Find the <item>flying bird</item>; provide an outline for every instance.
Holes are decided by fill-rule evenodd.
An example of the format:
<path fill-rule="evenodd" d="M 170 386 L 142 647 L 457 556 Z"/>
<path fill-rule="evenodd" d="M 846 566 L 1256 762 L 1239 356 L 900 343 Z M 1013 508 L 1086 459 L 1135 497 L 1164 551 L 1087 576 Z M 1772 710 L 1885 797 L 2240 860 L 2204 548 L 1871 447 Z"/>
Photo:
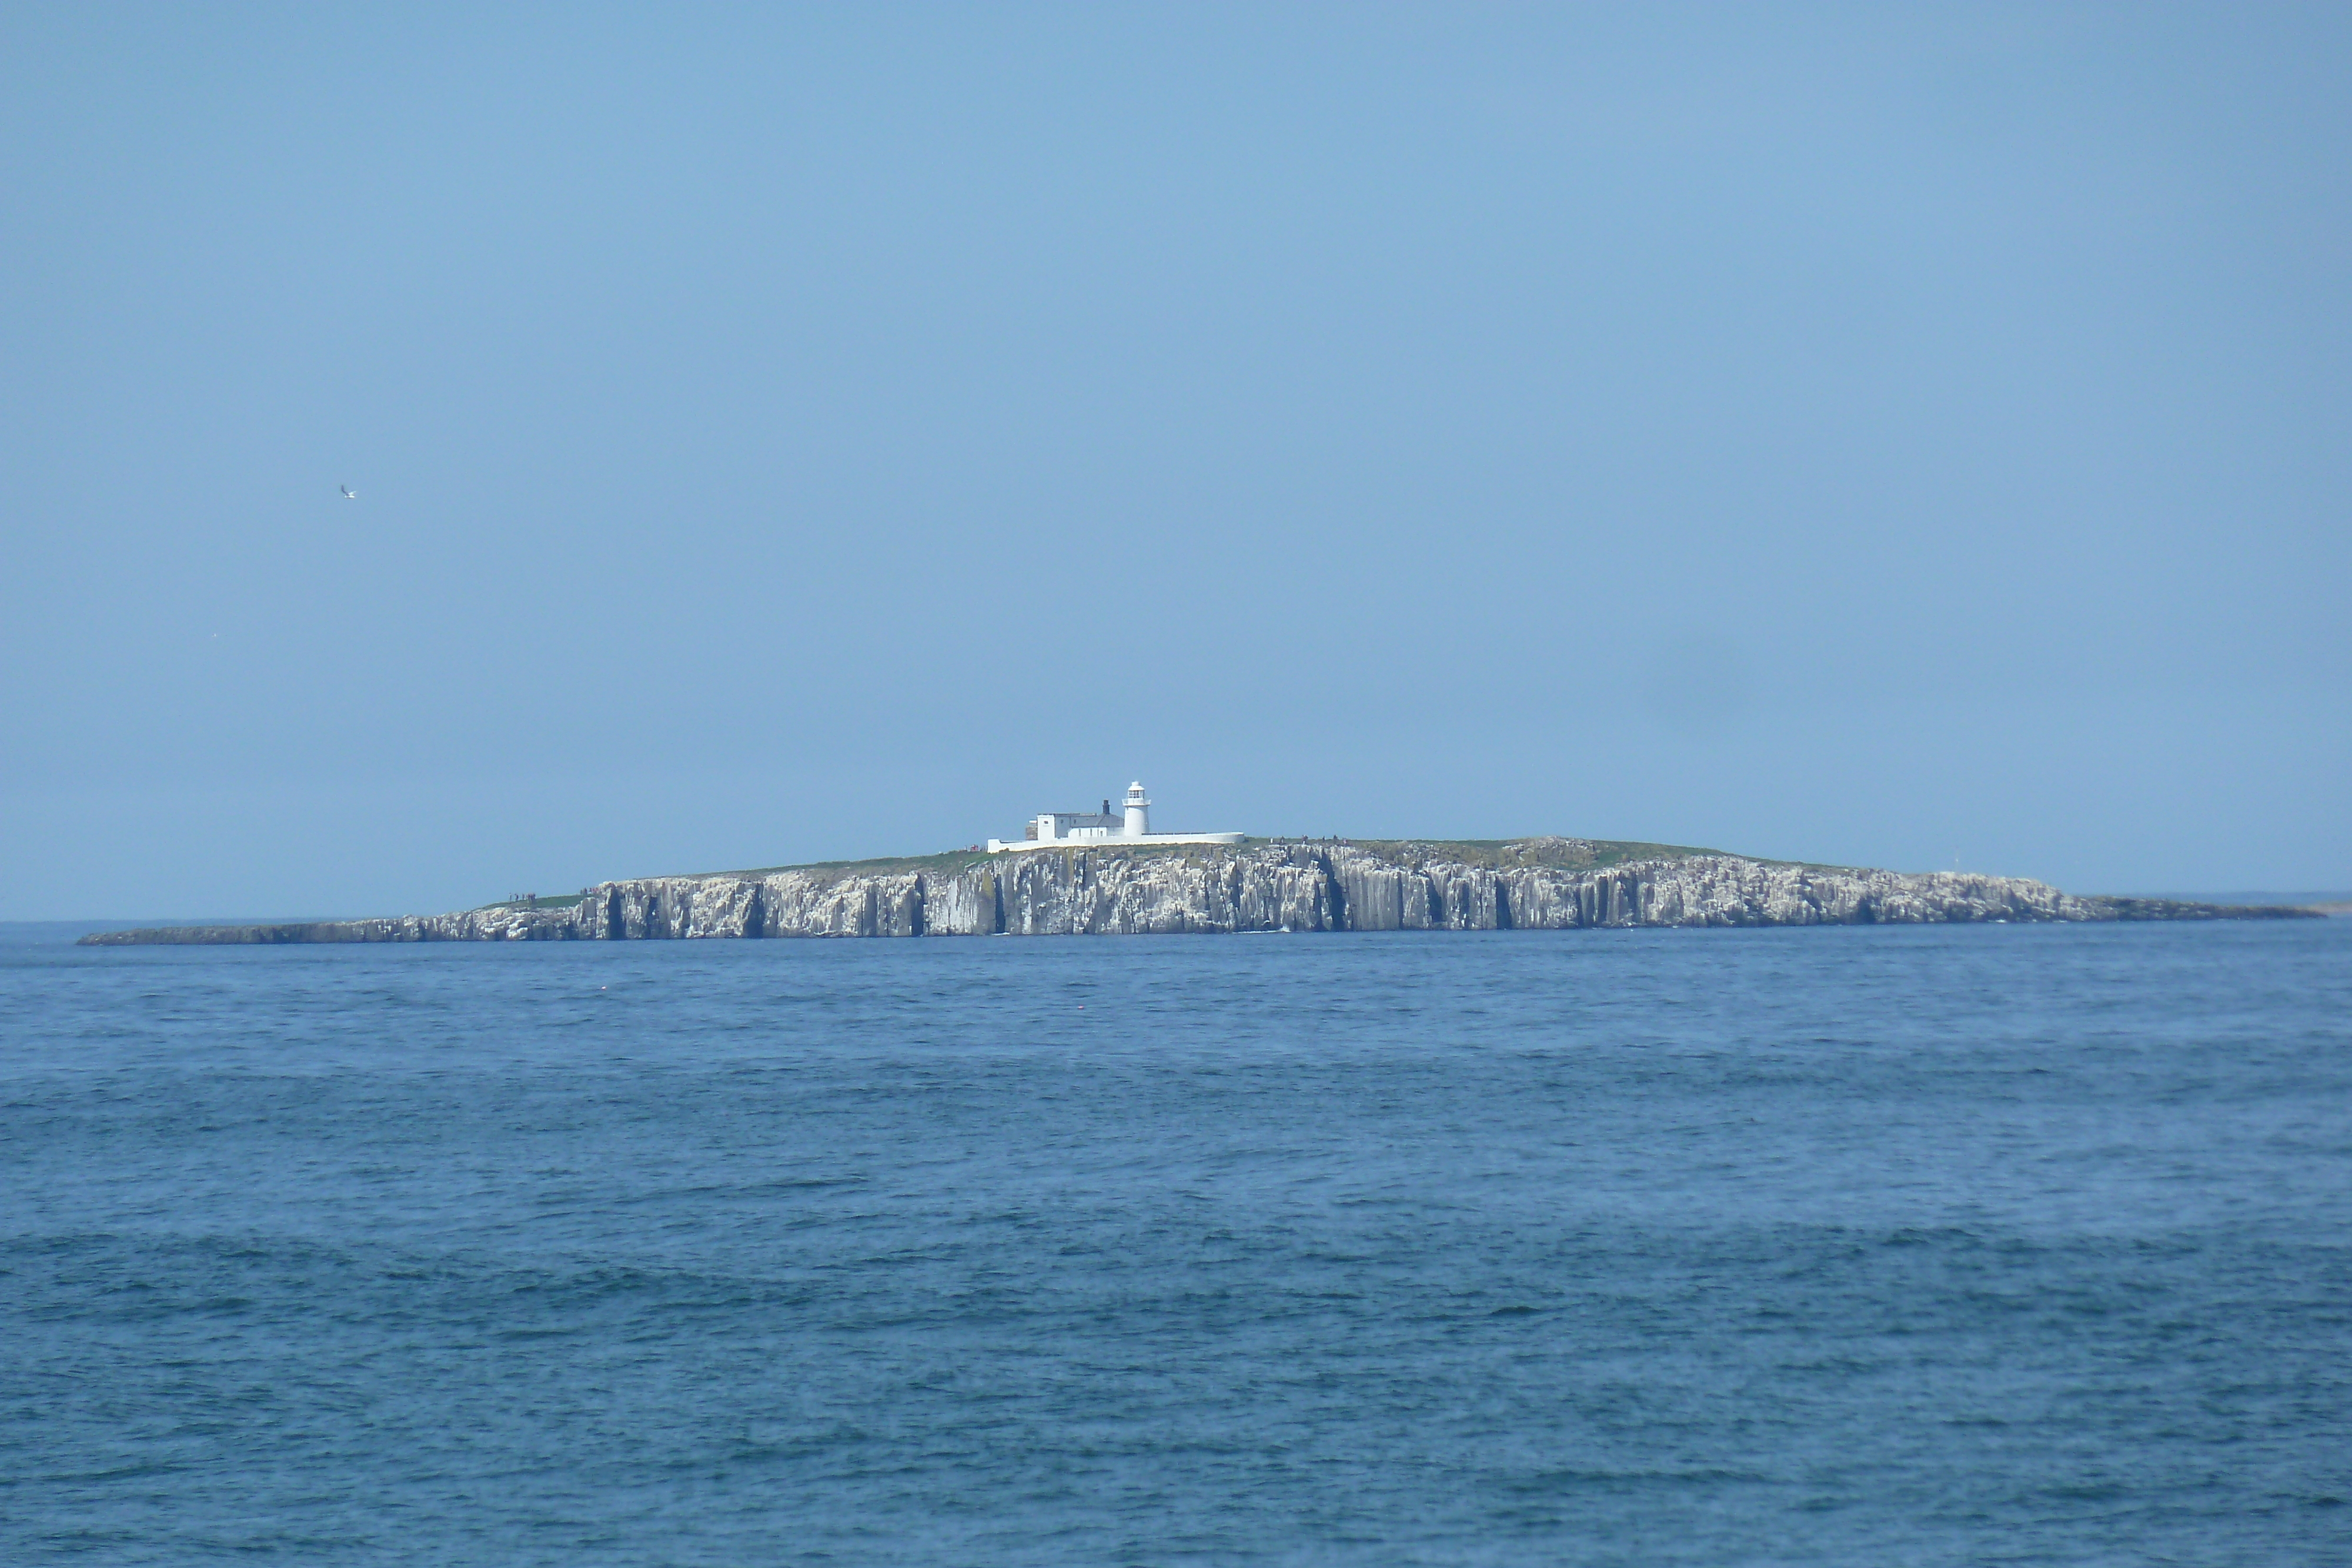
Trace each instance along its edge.
<path fill-rule="evenodd" d="M 358 498 L 355 492 L 352 491 L 347 486 L 338 486 L 343 498 L 355 500 Z"/>

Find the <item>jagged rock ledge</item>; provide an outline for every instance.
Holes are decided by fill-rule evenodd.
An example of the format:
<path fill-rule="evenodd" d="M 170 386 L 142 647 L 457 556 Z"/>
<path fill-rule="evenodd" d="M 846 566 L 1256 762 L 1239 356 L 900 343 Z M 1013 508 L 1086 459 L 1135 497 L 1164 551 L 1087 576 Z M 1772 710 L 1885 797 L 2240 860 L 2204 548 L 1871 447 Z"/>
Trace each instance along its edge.
<path fill-rule="evenodd" d="M 561 907 L 509 904 L 445 915 L 322 923 L 148 929 L 92 934 L 83 945 L 243 944 L 519 940 L 1460 930 L 2269 918 L 2309 915 L 2302 909 L 2069 895 L 2037 881 L 1967 873 L 1909 873 L 1800 865 L 1674 847 L 1544 838 L 1495 842 L 1288 841 L 1176 849 L 1085 848 L 998 857 L 970 855 L 604 882 Z"/>

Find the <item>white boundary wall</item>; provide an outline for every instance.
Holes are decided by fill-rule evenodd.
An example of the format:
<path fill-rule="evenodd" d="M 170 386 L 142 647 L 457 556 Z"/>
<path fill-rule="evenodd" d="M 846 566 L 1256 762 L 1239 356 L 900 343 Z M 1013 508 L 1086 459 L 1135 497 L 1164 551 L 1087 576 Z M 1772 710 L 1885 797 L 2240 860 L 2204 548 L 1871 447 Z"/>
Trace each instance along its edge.
<path fill-rule="evenodd" d="M 1246 835 L 1237 832 L 1209 833 L 1158 833 L 1139 837 L 1113 835 L 1017 841 L 988 840 L 986 849 L 990 854 L 1048 849 L 1142 848 L 1188 844 L 1234 844 L 1242 842 Z"/>

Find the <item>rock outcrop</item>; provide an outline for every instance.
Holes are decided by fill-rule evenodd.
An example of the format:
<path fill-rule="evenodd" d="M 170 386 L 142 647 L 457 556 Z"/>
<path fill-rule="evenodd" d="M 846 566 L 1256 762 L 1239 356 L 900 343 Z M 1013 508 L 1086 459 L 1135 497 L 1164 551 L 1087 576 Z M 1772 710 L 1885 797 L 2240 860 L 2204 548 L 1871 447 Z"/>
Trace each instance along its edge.
<path fill-rule="evenodd" d="M 1906 873 L 1773 862 L 1713 852 L 1549 837 L 1494 843 L 1287 841 L 1174 849 L 1084 848 L 605 882 L 562 907 L 504 904 L 448 915 L 291 925 L 174 928 L 94 934 L 85 945 L 532 940 L 1523 929 L 2201 919 L 2305 915 L 2304 910 L 2073 896 L 2034 881 L 1958 873 Z"/>

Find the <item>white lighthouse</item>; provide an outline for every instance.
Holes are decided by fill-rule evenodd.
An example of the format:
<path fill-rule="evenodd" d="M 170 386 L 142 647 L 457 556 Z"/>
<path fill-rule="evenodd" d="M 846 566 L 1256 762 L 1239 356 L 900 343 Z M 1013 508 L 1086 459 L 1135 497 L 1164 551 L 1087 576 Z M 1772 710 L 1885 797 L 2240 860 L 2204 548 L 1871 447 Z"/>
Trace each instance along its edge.
<path fill-rule="evenodd" d="M 1103 800 L 1100 813 L 1045 812 L 1026 824 L 1024 839 L 1019 841 L 988 840 L 985 847 L 990 853 L 1052 848 L 1102 847 L 1158 847 L 1205 844 L 1235 844 L 1243 841 L 1244 835 L 1235 832 L 1193 833 L 1152 833 L 1150 825 L 1150 801 L 1140 780 L 1129 784 L 1123 803 L 1123 815 L 1113 813 L 1109 800 Z"/>

